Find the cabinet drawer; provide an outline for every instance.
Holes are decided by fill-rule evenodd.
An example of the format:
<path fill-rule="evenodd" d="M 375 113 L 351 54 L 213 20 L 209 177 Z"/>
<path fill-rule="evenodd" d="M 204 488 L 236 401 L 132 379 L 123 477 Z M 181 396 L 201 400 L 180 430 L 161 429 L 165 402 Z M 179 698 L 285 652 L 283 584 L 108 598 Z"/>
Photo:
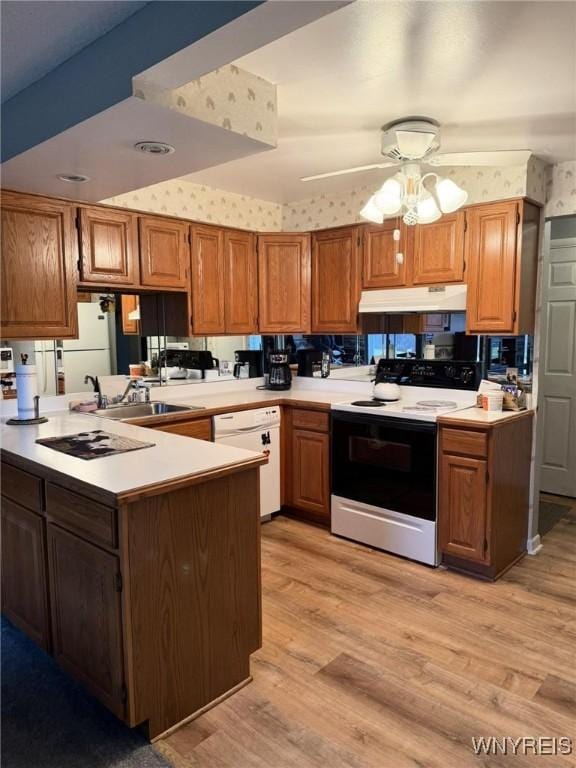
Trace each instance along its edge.
<path fill-rule="evenodd" d="M 461 454 L 477 457 L 485 457 L 487 454 L 487 433 L 478 431 L 469 431 L 461 429 L 442 429 L 441 438 L 441 448 L 444 453 Z"/>
<path fill-rule="evenodd" d="M 211 419 L 198 419 L 187 422 L 155 427 L 157 430 L 208 441 L 212 440 L 212 424 Z"/>
<path fill-rule="evenodd" d="M 47 513 L 53 521 L 72 532 L 84 537 L 97 544 L 111 548 L 117 548 L 117 531 L 116 510 L 98 503 L 51 483 L 47 483 L 46 490 L 46 501 Z"/>
<path fill-rule="evenodd" d="M 31 510 L 38 512 L 42 512 L 43 506 L 42 480 L 27 472 L 16 468 L 2 461 L 1 475 L 2 487 L 2 494 L 8 498 Z"/>
<path fill-rule="evenodd" d="M 292 426 L 297 429 L 306 429 L 316 431 L 327 432 L 329 428 L 329 417 L 328 413 L 318 411 L 299 409 L 292 409 Z"/>

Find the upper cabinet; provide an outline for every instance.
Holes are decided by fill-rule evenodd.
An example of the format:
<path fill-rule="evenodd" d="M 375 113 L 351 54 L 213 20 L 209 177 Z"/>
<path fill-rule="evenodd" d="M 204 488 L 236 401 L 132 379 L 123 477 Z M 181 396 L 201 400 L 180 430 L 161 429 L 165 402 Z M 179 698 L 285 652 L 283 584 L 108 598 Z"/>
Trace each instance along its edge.
<path fill-rule="evenodd" d="M 414 227 L 414 235 L 412 260 L 412 285 L 444 284 L 464 281 L 464 253 L 465 211 L 459 211 L 455 213 L 443 215 L 439 220 L 433 223 Z"/>
<path fill-rule="evenodd" d="M 138 238 L 137 217 L 133 214 L 102 207 L 81 207 L 78 212 L 79 216 L 80 244 L 80 282 L 98 285 L 111 285 L 121 287 L 132 287 L 138 283 Z"/>
<path fill-rule="evenodd" d="M 535 296 L 538 253 L 540 209 L 535 205 L 526 201 L 514 200 L 471 207 L 467 210 L 466 253 L 468 293 L 467 306 L 467 334 L 503 334 L 516 335 L 534 332 Z"/>
<path fill-rule="evenodd" d="M 77 255 L 74 207 L 68 203 L 17 193 L 3 192 L 1 204 L 2 232 L 2 250 L 1 291 L 2 295 L 1 334 L 4 339 L 44 339 L 77 337 L 76 287 L 77 283 Z"/>
<path fill-rule="evenodd" d="M 225 329 L 227 333 L 237 335 L 258 334 L 258 267 L 255 234 L 248 232 L 228 230 L 224 234 L 224 265 L 226 293 L 225 300 Z"/>
<path fill-rule="evenodd" d="M 225 332 L 225 312 L 224 305 L 225 293 L 224 232 L 221 228 L 199 225 L 193 225 L 191 229 L 191 303 L 192 329 L 194 334 L 203 335 L 217 335 Z"/>
<path fill-rule="evenodd" d="M 358 308 L 360 293 L 361 272 L 360 255 L 360 231 L 358 227 L 347 227 L 320 232 L 312 235 L 312 333 L 355 333 L 358 329 Z"/>
<path fill-rule="evenodd" d="M 146 287 L 166 289 L 180 289 L 185 290 L 189 284 L 188 272 L 190 259 L 189 234 L 189 224 L 185 221 L 155 217 L 139 217 L 140 250 L 140 266 L 141 284 Z"/>
<path fill-rule="evenodd" d="M 122 329 L 123 335 L 140 335 L 140 321 L 137 319 L 131 319 L 130 314 L 140 310 L 139 295 L 133 295 L 123 294 L 121 297 L 121 309 Z"/>
<path fill-rule="evenodd" d="M 407 227 L 401 226 L 399 218 L 386 220 L 382 225 L 368 225 L 364 227 L 363 238 L 363 287 L 367 289 L 374 288 L 389 288 L 407 285 L 406 253 Z"/>
<path fill-rule="evenodd" d="M 280 334 L 297 332 L 304 333 L 310 332 L 310 307 L 311 303 L 310 282 L 310 234 L 300 234 L 278 233 L 258 235 L 259 309 L 259 326 L 262 333 Z"/>

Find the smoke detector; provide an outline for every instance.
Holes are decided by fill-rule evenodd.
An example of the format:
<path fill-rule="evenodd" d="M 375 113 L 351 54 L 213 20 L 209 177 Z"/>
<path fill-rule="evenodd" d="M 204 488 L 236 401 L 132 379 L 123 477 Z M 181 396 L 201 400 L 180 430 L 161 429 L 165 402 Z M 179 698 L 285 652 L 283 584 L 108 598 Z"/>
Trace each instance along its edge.
<path fill-rule="evenodd" d="M 59 174 L 57 177 L 60 181 L 68 183 L 85 183 L 90 181 L 90 177 L 80 174 Z"/>
<path fill-rule="evenodd" d="M 175 148 L 167 143 L 152 141 L 143 141 L 135 144 L 134 148 L 141 152 L 153 155 L 167 155 L 175 152 Z"/>

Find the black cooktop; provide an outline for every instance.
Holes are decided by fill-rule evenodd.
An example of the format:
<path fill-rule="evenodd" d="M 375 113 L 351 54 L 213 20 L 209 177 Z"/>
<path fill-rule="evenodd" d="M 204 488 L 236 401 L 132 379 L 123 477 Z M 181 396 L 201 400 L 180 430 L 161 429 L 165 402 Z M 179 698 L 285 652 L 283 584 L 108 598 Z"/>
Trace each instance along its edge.
<path fill-rule="evenodd" d="M 380 400 L 374 399 L 369 400 L 363 400 L 353 401 L 350 405 L 361 407 L 385 407 L 386 403 Z"/>

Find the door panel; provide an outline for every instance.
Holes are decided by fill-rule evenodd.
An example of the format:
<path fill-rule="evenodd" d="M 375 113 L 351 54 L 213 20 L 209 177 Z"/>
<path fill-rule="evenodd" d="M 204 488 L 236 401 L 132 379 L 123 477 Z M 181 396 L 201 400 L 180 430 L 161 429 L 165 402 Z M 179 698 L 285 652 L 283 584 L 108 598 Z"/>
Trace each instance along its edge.
<path fill-rule="evenodd" d="M 140 217 L 139 220 L 141 284 L 150 287 L 184 289 L 188 288 L 188 275 L 190 250 L 188 241 L 189 231 L 188 222 L 154 217 Z"/>
<path fill-rule="evenodd" d="M 2 303 L 1 308 L 1 334 L 4 339 L 35 339 L 74 338 L 77 334 L 76 292 L 77 280 L 77 249 L 74 219 L 75 210 L 70 204 L 14 193 L 2 192 L 2 230 L 1 234 L 2 267 L 0 271 Z"/>
<path fill-rule="evenodd" d="M 310 329 L 311 300 L 310 285 L 310 235 L 279 233 L 281 234 L 258 235 L 259 305 L 259 323 L 261 332 L 282 334 L 296 332 L 308 333 Z"/>
<path fill-rule="evenodd" d="M 138 240 L 137 217 L 132 214 L 97 208 L 80 208 L 81 282 L 130 286 L 137 284 L 137 260 Z"/>
<path fill-rule="evenodd" d="M 464 238 L 465 216 L 463 210 L 453 214 L 443 215 L 440 220 L 431 224 L 415 226 L 415 233 L 412 283 L 418 285 L 441 284 L 457 282 L 462 282 L 464 274 Z"/>
<path fill-rule="evenodd" d="M 36 643 L 48 651 L 50 646 L 46 549 L 45 538 L 45 522 L 43 518 L 2 496 L 1 528 L 2 538 L 2 609 L 8 618 Z"/>
<path fill-rule="evenodd" d="M 483 562 L 489 561 L 485 543 L 487 536 L 487 515 L 486 460 L 461 457 L 442 453 L 441 457 L 439 479 L 439 510 L 438 515 L 440 548 L 442 552 L 462 558 Z"/>
<path fill-rule="evenodd" d="M 330 504 L 329 471 L 329 438 L 327 434 L 317 433 L 294 429 L 292 433 L 291 448 L 291 483 L 290 504 L 297 508 L 309 511 L 322 516 L 329 516 Z"/>
<path fill-rule="evenodd" d="M 246 335 L 258 333 L 258 267 L 255 238 L 254 234 L 247 232 L 225 231 L 224 244 L 226 286 L 225 307 L 225 327 L 227 333 L 237 335 Z"/>
<path fill-rule="evenodd" d="M 576 497 L 576 235 L 573 239 L 552 240 L 549 253 L 545 255 L 542 273 L 543 279 L 541 344 L 540 399 L 539 425 L 540 489 L 550 493 Z M 573 227 L 576 233 L 576 220 Z"/>
<path fill-rule="evenodd" d="M 200 335 L 212 335 L 225 333 L 225 310 L 224 306 L 225 294 L 224 233 L 222 229 L 203 226 L 192 226 L 191 280 L 192 294 L 192 323 L 194 333 Z"/>
<path fill-rule="evenodd" d="M 514 333 L 515 321 L 515 298 L 517 247 L 517 220 L 518 206 L 515 202 L 472 207 L 466 213 L 468 224 L 466 235 L 466 254 L 468 291 L 467 308 L 467 333 Z"/>
<path fill-rule="evenodd" d="M 124 716 L 122 635 L 120 597 L 118 589 L 119 567 L 118 558 L 50 524 L 48 530 L 48 546 L 50 565 L 50 589 L 53 635 L 53 654 L 58 662 L 86 685 L 92 693 L 120 718 Z"/>
<path fill-rule="evenodd" d="M 312 333 L 355 333 L 358 328 L 358 307 L 360 295 L 360 257 L 358 245 L 359 230 L 356 226 L 319 233 L 312 236 Z"/>
<path fill-rule="evenodd" d="M 363 288 L 386 288 L 407 285 L 407 256 L 410 245 L 408 241 L 409 234 L 406 227 L 401 225 L 399 219 L 386 220 L 382 225 L 371 225 L 365 227 L 363 241 Z M 399 240 L 395 239 L 399 232 Z"/>

